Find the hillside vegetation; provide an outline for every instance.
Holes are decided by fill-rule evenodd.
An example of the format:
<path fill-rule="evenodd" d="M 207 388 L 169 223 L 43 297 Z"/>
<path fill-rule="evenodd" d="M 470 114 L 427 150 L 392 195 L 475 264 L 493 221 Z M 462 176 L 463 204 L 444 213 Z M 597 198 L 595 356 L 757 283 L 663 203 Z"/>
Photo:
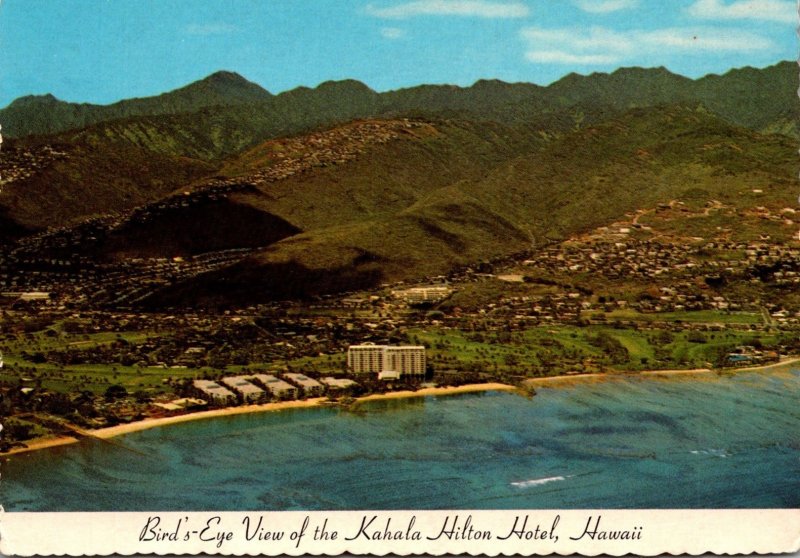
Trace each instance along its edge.
<path fill-rule="evenodd" d="M 59 139 L 43 146 L 28 147 L 18 141 L 4 143 L 0 160 L 0 214 L 4 213 L 18 230 L 33 230 L 76 223 L 83 219 L 124 210 L 157 200 L 179 188 L 213 172 L 214 168 L 203 161 L 146 151 L 125 143 L 101 143 L 94 145 L 82 141 L 68 142 Z"/>
<path fill-rule="evenodd" d="M 697 205 L 713 200 L 736 205 L 750 204 L 753 189 L 765 190 L 776 203 L 791 204 L 793 194 L 794 142 L 779 136 L 764 136 L 723 122 L 706 111 L 676 106 L 632 110 L 602 125 L 589 127 L 502 161 L 478 162 L 474 156 L 456 159 L 444 137 L 451 143 L 463 129 L 441 124 L 430 138 L 379 149 L 356 163 L 278 181 L 247 199 L 299 226 L 305 232 L 281 240 L 240 263 L 168 289 L 158 296 L 158 304 L 186 303 L 199 298 L 211 304 L 242 304 L 262 297 L 294 297 L 344 289 L 373 287 L 381 283 L 445 273 L 456 266 L 517 252 L 531 246 L 565 238 L 611 222 L 638 209 L 690 196 Z M 398 177 L 391 165 L 402 146 L 404 169 L 416 169 L 415 177 L 401 177 L 408 190 L 392 184 Z M 737 224 L 720 222 L 716 226 Z"/>
<path fill-rule="evenodd" d="M 313 89 L 301 88 L 274 96 L 236 74 L 222 73 L 162 96 L 82 109 L 94 123 L 78 129 L 63 122 L 59 134 L 23 137 L 6 143 L 0 163 L 0 230 L 6 242 L 51 227 L 66 227 L 65 237 L 81 241 L 54 240 L 47 245 L 60 255 L 76 250 L 88 257 L 119 263 L 131 258 L 172 258 L 243 249 L 249 257 L 225 258 L 205 272 L 173 280 L 143 303 L 155 306 L 188 304 L 235 305 L 286 297 L 298 297 L 447 273 L 451 269 L 558 241 L 610 223 L 630 213 L 681 199 L 747 209 L 758 190 L 762 204 L 790 206 L 794 199 L 796 100 L 789 85 L 796 78 L 795 64 L 783 63 L 761 70 L 748 68 L 692 81 L 662 69 L 621 69 L 610 74 L 570 75 L 548 87 L 483 80 L 468 88 L 428 85 L 381 94 L 356 81 L 326 82 Z M 718 216 L 715 227 L 736 227 Z M 704 235 L 696 221 L 690 228 Z"/>

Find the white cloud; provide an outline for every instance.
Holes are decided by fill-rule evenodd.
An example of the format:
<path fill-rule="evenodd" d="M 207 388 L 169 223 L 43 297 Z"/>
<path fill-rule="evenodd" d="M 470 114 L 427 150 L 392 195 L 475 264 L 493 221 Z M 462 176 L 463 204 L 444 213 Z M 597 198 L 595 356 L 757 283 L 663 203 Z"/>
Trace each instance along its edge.
<path fill-rule="evenodd" d="M 736 29 L 704 28 L 667 28 L 649 31 L 636 30 L 620 32 L 600 27 L 585 29 L 572 28 L 546 29 L 531 27 L 521 30 L 521 36 L 528 44 L 526 59 L 533 62 L 552 64 L 608 65 L 618 63 L 642 54 L 658 54 L 664 52 L 679 52 L 686 55 L 731 52 L 749 52 L 773 48 L 774 44 L 770 39 L 752 32 Z"/>
<path fill-rule="evenodd" d="M 697 0 L 687 10 L 690 15 L 703 19 L 728 20 L 756 20 L 793 23 L 798 22 L 798 8 L 796 2 L 785 0 L 739 0 L 729 3 L 719 0 Z"/>
<path fill-rule="evenodd" d="M 209 24 L 191 24 L 186 26 L 185 30 L 186 34 L 203 36 L 208 35 L 215 35 L 232 33 L 236 31 L 237 27 L 233 25 L 224 23 L 211 23 Z"/>
<path fill-rule="evenodd" d="M 579 65 L 608 65 L 618 63 L 621 57 L 610 54 L 575 54 L 557 50 L 536 50 L 527 52 L 525 56 L 527 60 L 537 63 L 550 64 Z"/>
<path fill-rule="evenodd" d="M 688 29 L 674 28 L 649 32 L 642 35 L 642 41 L 647 45 L 654 47 L 665 47 L 673 49 L 720 52 L 746 52 L 760 50 L 767 50 L 773 46 L 772 41 L 760 35 L 748 31 L 717 29 Z"/>
<path fill-rule="evenodd" d="M 378 8 L 372 5 L 367 6 L 366 11 L 371 15 L 382 18 L 393 19 L 401 19 L 419 16 L 453 16 L 495 18 L 519 18 L 526 17 L 529 13 L 528 7 L 523 3 L 518 1 L 508 2 L 501 2 L 482 0 L 417 0 L 383 8 Z"/>
<path fill-rule="evenodd" d="M 380 30 L 381 35 L 385 38 L 393 40 L 400 39 L 406 35 L 406 31 L 402 29 L 393 27 L 385 27 Z"/>
<path fill-rule="evenodd" d="M 600 27 L 591 27 L 587 29 L 566 28 L 554 29 L 547 29 L 531 27 L 522 30 L 521 34 L 532 46 L 541 45 L 550 45 L 562 47 L 566 47 L 570 50 L 594 52 L 598 50 L 603 50 L 615 52 L 626 52 L 633 49 L 630 37 L 622 33 Z"/>
<path fill-rule="evenodd" d="M 638 4 L 638 0 L 574 0 L 575 4 L 584 11 L 591 13 L 600 13 L 598 14 L 610 13 L 622 10 L 634 8 Z"/>

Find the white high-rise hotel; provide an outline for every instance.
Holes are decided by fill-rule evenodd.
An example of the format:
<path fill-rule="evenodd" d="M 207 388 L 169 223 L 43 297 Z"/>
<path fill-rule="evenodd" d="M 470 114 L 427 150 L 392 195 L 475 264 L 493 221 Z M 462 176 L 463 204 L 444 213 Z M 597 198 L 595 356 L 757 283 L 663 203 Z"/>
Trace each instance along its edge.
<path fill-rule="evenodd" d="M 387 373 L 395 373 L 399 376 L 404 375 L 424 375 L 426 366 L 425 347 L 421 346 L 395 346 L 368 344 L 350 346 L 348 350 L 348 369 L 355 374 L 366 373 L 376 373 L 380 375 Z"/>

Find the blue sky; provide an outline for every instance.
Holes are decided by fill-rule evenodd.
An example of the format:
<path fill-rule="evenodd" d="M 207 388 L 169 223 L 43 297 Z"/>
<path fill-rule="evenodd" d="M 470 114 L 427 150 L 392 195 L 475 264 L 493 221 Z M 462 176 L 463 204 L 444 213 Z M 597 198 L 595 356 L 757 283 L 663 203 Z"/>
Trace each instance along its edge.
<path fill-rule="evenodd" d="M 796 3 L 789 0 L 0 0 L 0 107 L 21 95 L 50 93 L 66 101 L 108 103 L 124 98 L 157 94 L 186 84 L 221 69 L 235 71 L 275 93 L 301 85 L 314 86 L 328 79 L 355 78 L 380 91 L 428 83 L 470 84 L 482 77 L 547 84 L 571 72 L 611 71 L 622 66 L 664 67 L 692 78 L 748 65 L 762 67 L 797 57 Z"/>

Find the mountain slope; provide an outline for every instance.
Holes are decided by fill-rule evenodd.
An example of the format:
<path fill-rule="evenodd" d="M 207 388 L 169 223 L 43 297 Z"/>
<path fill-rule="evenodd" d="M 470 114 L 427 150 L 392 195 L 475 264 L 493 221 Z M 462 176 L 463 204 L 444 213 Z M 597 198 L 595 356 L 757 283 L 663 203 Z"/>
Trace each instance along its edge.
<path fill-rule="evenodd" d="M 272 98 L 270 93 L 235 73 L 221 71 L 176 90 L 152 97 L 128 99 L 109 105 L 99 105 L 71 103 L 58 100 L 53 95 L 31 96 L 19 98 L 0 111 L 0 121 L 3 125 L 3 133 L 9 137 L 20 137 L 31 135 L 53 134 L 102 122 L 143 115 L 164 115 L 195 112 L 208 107 L 248 104 Z"/>
<path fill-rule="evenodd" d="M 701 191 L 706 198 L 735 202 L 754 189 L 780 190 L 788 205 L 792 198 L 791 185 L 794 166 L 792 140 L 778 136 L 764 136 L 727 124 L 706 111 L 677 106 L 633 110 L 614 120 L 578 131 L 554 142 L 532 156 L 522 157 L 507 165 L 496 169 L 484 181 L 464 185 L 464 189 L 481 201 L 483 205 L 518 223 L 524 223 L 536 239 L 561 239 L 582 230 L 607 224 L 627 212 L 682 197 L 690 190 Z"/>
<path fill-rule="evenodd" d="M 148 152 L 122 143 L 93 145 L 82 142 L 55 143 L 29 146 L 19 142 L 5 142 L 0 160 L 0 209 L 19 226 L 32 230 L 68 225 L 89 217 L 121 211 L 158 199 L 195 180 L 208 175 L 214 168 L 200 161 Z"/>
<path fill-rule="evenodd" d="M 335 236 L 339 227 L 357 226 L 391 218 L 430 194 L 458 181 L 483 176 L 490 168 L 541 145 L 540 139 L 498 125 L 400 120 L 368 120 L 293 138 L 269 141 L 225 162 L 214 179 L 194 182 L 189 195 L 178 193 L 134 211 L 110 232 L 108 242 L 100 249 L 107 257 L 152 256 L 165 257 L 218 250 L 272 245 L 276 240 L 304 231 L 327 231 Z M 232 222 L 253 222 L 248 232 Z M 161 233 L 170 240 L 154 243 Z"/>
<path fill-rule="evenodd" d="M 156 294 L 149 302 L 155 306 L 195 303 L 223 306 L 357 288 L 445 273 L 453 267 L 523 250 L 533 242 L 561 239 L 611 222 L 634 210 L 690 195 L 698 203 L 714 199 L 738 204 L 756 188 L 788 204 L 793 200 L 794 146 L 791 140 L 776 136 L 764 136 L 725 123 L 705 110 L 674 106 L 632 110 L 609 122 L 583 129 L 536 149 L 531 149 L 491 166 L 488 172 L 417 185 L 415 197 L 379 210 L 368 210 L 367 201 L 377 207 L 384 193 L 381 186 L 395 178 L 391 166 L 347 166 L 347 189 L 334 196 L 359 205 L 361 212 L 345 212 L 337 225 L 331 217 L 313 226 L 313 208 L 304 213 L 304 233 L 281 240 L 236 265 L 204 275 Z M 301 180 L 276 181 L 270 199 L 277 200 L 279 191 L 295 200 L 284 207 L 297 207 L 306 193 L 317 202 L 314 179 L 325 173 L 327 168 Z M 336 189 L 334 177 L 328 173 L 322 183 Z M 280 215 L 280 202 L 271 205 L 264 199 L 263 203 Z M 337 215 L 342 203 L 330 207 L 330 214 Z M 442 159 L 442 149 L 431 156 L 431 161 Z M 452 158 L 443 166 L 453 168 Z"/>
<path fill-rule="evenodd" d="M 723 75 L 710 75 L 694 82 L 695 97 L 704 105 L 730 122 L 749 128 L 766 132 L 777 132 L 797 138 L 800 115 L 800 103 L 797 96 L 798 68 L 796 62 L 784 62 L 763 69 L 745 68 L 732 70 Z M 786 126 L 790 120 L 792 125 Z"/>
<path fill-rule="evenodd" d="M 112 231 L 102 245 L 101 251 L 122 260 L 132 257 L 177 257 L 238 248 L 254 248 L 268 245 L 299 233 L 298 229 L 281 218 L 226 197 L 211 194 L 204 196 L 182 196 L 186 200 L 171 204 L 161 203 L 137 212 Z"/>

